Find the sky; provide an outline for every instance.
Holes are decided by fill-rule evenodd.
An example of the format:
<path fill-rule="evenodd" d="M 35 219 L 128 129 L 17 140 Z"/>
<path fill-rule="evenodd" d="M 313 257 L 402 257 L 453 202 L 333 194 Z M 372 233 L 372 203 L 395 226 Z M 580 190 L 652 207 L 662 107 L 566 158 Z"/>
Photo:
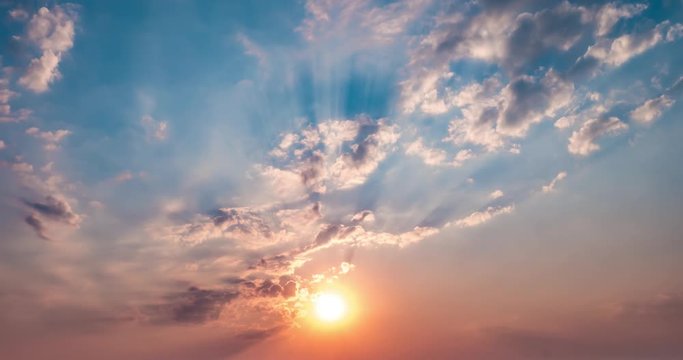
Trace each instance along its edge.
<path fill-rule="evenodd" d="M 0 1 L 0 348 L 7 359 L 216 359 L 683 359 L 683 141 L 683 2 L 671 0 L 640 2 L 458 0 L 116 1 Z M 315 317 L 315 301 L 329 292 L 341 296 L 348 308 L 342 320 L 328 324 Z"/>

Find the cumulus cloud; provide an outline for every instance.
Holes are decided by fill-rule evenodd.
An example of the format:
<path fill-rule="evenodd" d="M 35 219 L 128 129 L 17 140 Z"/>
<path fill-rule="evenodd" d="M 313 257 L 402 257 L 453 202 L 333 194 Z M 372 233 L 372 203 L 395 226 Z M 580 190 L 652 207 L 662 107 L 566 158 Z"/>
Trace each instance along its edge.
<path fill-rule="evenodd" d="M 329 120 L 304 128 L 300 132 L 283 134 L 280 144 L 270 152 L 281 166 L 267 165 L 257 167 L 265 178 L 269 178 L 275 187 L 294 189 L 301 188 L 292 184 L 298 176 L 300 182 L 309 192 L 322 193 L 332 190 L 348 189 L 361 185 L 393 148 L 399 137 L 398 126 L 389 124 L 385 119 L 375 120 L 362 116 L 353 120 Z"/>
<path fill-rule="evenodd" d="M 40 139 L 44 142 L 44 148 L 49 151 L 52 151 L 58 149 L 61 142 L 64 138 L 71 134 L 71 131 L 67 130 L 61 129 L 54 131 L 40 131 L 40 129 L 36 127 L 32 127 L 26 130 L 26 134 L 27 134 Z"/>
<path fill-rule="evenodd" d="M 587 9 L 564 2 L 554 8 L 531 13 L 525 12 L 519 14 L 512 10 L 499 10 L 483 2 L 478 4 L 479 10 L 474 16 L 463 12 L 447 12 L 437 17 L 433 29 L 419 41 L 418 45 L 410 52 L 410 63 L 407 70 L 408 78 L 402 82 L 402 105 L 404 112 L 411 113 L 418 109 L 426 113 L 444 113 L 451 107 L 447 100 L 450 90 L 445 84 L 454 75 L 449 69 L 449 63 L 464 60 L 476 60 L 497 64 L 516 75 L 549 51 L 565 52 L 572 48 L 582 35 L 586 24 L 591 17 Z"/>
<path fill-rule="evenodd" d="M 590 18 L 590 13 L 586 8 L 572 5 L 568 2 L 563 2 L 558 6 L 552 9 L 547 9 L 534 13 L 523 13 L 518 15 L 515 20 L 514 29 L 506 40 L 507 49 L 502 60 L 504 65 L 515 70 L 523 67 L 526 63 L 534 60 L 550 49 L 566 52 L 580 39 Z"/>
<path fill-rule="evenodd" d="M 4 76 L 0 78 L 0 123 L 5 123 L 20 122 L 26 120 L 31 115 L 31 111 L 27 109 L 19 109 L 13 112 L 10 100 L 20 95 L 10 89 L 10 76 L 4 73 Z"/>
<path fill-rule="evenodd" d="M 567 174 L 565 171 L 561 171 L 553 178 L 549 184 L 545 185 L 541 188 L 544 193 L 552 192 L 555 188 L 556 185 L 565 178 L 566 178 Z"/>
<path fill-rule="evenodd" d="M 651 124 L 662 115 L 662 113 L 672 106 L 675 101 L 671 98 L 665 95 L 661 95 L 661 96 L 651 99 L 646 100 L 645 102 L 630 113 L 631 118 L 635 121 L 642 124 Z"/>
<path fill-rule="evenodd" d="M 618 21 L 622 19 L 627 19 L 635 16 L 639 14 L 647 8 L 647 4 L 621 4 L 613 2 L 607 4 L 600 8 L 596 15 L 596 36 L 601 37 L 607 35 Z"/>
<path fill-rule="evenodd" d="M 503 91 L 505 102 L 501 117 L 497 121 L 501 133 L 514 136 L 523 136 L 532 124 L 540 122 L 545 117 L 553 117 L 561 109 L 570 103 L 574 88 L 573 84 L 564 80 L 554 71 L 550 69 L 540 81 L 528 76 L 522 76 L 512 81 Z"/>
<path fill-rule="evenodd" d="M 481 146 L 488 151 L 495 151 L 501 148 L 505 143 L 507 138 L 523 137 L 531 126 L 547 118 L 552 118 L 572 101 L 574 88 L 573 84 L 561 78 L 552 68 L 540 79 L 525 75 L 517 77 L 504 87 L 500 88 L 500 84 L 496 78 L 492 78 L 481 84 L 472 84 L 464 88 L 452 98 L 452 103 L 460 108 L 462 116 L 451 121 L 449 125 L 449 135 L 446 139 L 457 145 L 473 144 Z"/>
<path fill-rule="evenodd" d="M 667 110 L 674 105 L 676 101 L 675 97 L 680 96 L 680 93 L 683 92 L 683 77 L 681 77 L 670 87 L 660 95 L 654 98 L 648 99 L 630 113 L 631 119 L 641 124 L 646 125 L 652 124 L 654 122 Z"/>
<path fill-rule="evenodd" d="M 591 119 L 585 122 L 578 130 L 574 131 L 569 139 L 568 151 L 575 155 L 586 156 L 599 150 L 600 146 L 595 142 L 600 138 L 605 136 L 618 134 L 627 130 L 629 126 L 623 122 L 618 118 L 613 116 L 611 117 L 602 117 L 595 119 Z"/>
<path fill-rule="evenodd" d="M 5 149 L 6 147 L 6 145 L 4 141 L 2 140 L 0 140 L 0 150 Z"/>
<path fill-rule="evenodd" d="M 606 38 L 599 38 L 595 44 L 589 47 L 584 56 L 580 58 L 577 62 L 576 68 L 583 68 L 582 71 L 593 68 L 599 64 L 605 64 L 612 67 L 617 67 L 627 62 L 634 57 L 639 55 L 659 44 L 663 42 L 670 42 L 680 38 L 683 25 L 679 24 L 672 24 L 668 21 L 664 21 L 649 30 L 625 34 L 612 39 Z"/>
<path fill-rule="evenodd" d="M 47 91 L 50 84 L 60 77 L 58 66 L 64 53 L 71 49 L 75 32 L 75 24 L 77 16 L 73 6 L 67 5 L 55 5 L 50 9 L 43 7 L 32 17 L 27 26 L 27 39 L 42 51 L 42 55 L 32 60 L 23 76 L 19 79 L 18 83 L 31 91 L 38 93 Z"/>
<path fill-rule="evenodd" d="M 484 210 L 474 212 L 467 216 L 456 221 L 455 221 L 454 225 L 461 228 L 474 227 L 489 221 L 498 215 L 507 214 L 511 213 L 514 209 L 514 205 L 507 205 L 509 206 L 488 207 Z"/>

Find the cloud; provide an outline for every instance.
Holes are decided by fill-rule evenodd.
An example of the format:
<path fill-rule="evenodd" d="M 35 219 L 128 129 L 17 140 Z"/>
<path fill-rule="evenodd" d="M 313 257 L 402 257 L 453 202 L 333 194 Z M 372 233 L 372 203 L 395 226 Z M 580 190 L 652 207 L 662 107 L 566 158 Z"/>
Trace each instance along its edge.
<path fill-rule="evenodd" d="M 670 42 L 675 40 L 680 37 L 683 25 L 679 24 L 672 25 L 669 21 L 665 21 L 646 31 L 636 32 L 629 34 L 625 34 L 613 39 L 603 38 L 598 39 L 594 45 L 590 46 L 584 55 L 577 62 L 575 68 L 585 72 L 595 67 L 599 64 L 605 64 L 612 67 L 617 67 L 627 62 L 634 57 L 643 53 L 662 42 Z"/>
<path fill-rule="evenodd" d="M 77 227 L 82 222 L 82 217 L 74 212 L 68 202 L 61 198 L 48 194 L 42 202 L 36 201 L 23 200 L 24 204 L 41 216 L 45 218 Z"/>
<path fill-rule="evenodd" d="M 152 140 L 162 141 L 166 139 L 168 135 L 168 123 L 165 121 L 161 121 L 155 120 L 151 115 L 144 115 L 140 121 L 144 129 L 148 139 L 154 139 Z"/>
<path fill-rule="evenodd" d="M 268 64 L 268 56 L 265 50 L 253 42 L 250 38 L 245 35 L 240 33 L 236 36 L 236 40 L 242 45 L 244 49 L 246 54 L 253 57 L 258 60 L 260 66 L 265 68 Z"/>
<path fill-rule="evenodd" d="M 676 102 L 675 97 L 679 96 L 683 89 L 683 77 L 681 77 L 670 87 L 664 91 L 664 93 L 657 97 L 649 99 L 635 109 L 630 113 L 631 119 L 641 124 L 646 125 L 652 124 L 655 121 Z"/>
<path fill-rule="evenodd" d="M 27 224 L 32 228 L 33 228 L 37 235 L 42 239 L 46 240 L 50 240 L 46 233 L 46 229 L 45 226 L 39 217 L 38 217 L 34 214 L 29 214 L 25 219 L 26 224 Z"/>
<path fill-rule="evenodd" d="M 422 0 L 410 1 L 399 1 L 375 7 L 372 1 L 362 0 L 347 0 L 341 1 L 319 0 L 307 0 L 306 5 L 307 16 L 298 29 L 308 41 L 324 41 L 330 43 L 340 41 L 344 42 L 346 47 L 361 48 L 367 48 L 389 44 L 405 33 L 407 29 L 407 25 L 416 20 L 422 13 L 429 1 Z"/>
<path fill-rule="evenodd" d="M 611 117 L 602 117 L 595 119 L 590 119 L 583 124 L 580 129 L 574 131 L 569 139 L 568 151 L 575 155 L 586 156 L 599 150 L 600 146 L 595 142 L 602 137 L 610 135 L 614 135 L 628 130 L 628 125 L 622 122 L 619 118 L 613 116 Z"/>
<path fill-rule="evenodd" d="M 2 140 L 0 140 L 0 150 L 5 149 L 6 147 L 6 145 L 4 141 Z"/>
<path fill-rule="evenodd" d="M 561 109 L 571 102 L 574 88 L 573 84 L 564 80 L 555 71 L 551 70 L 539 81 L 529 76 L 519 77 L 511 82 L 503 91 L 505 106 L 498 121 L 498 128 L 501 133 L 513 136 L 524 136 L 531 125 L 539 122 L 545 117 L 553 117 Z"/>
<path fill-rule="evenodd" d="M 46 92 L 50 84 L 60 77 L 58 66 L 64 53 L 68 51 L 73 45 L 73 40 L 75 33 L 75 23 L 77 16 L 74 7 L 69 5 L 54 5 L 51 10 L 45 7 L 40 8 L 37 13 L 33 15 L 27 26 L 27 39 L 42 51 L 42 56 L 32 59 L 24 75 L 19 79 L 18 83 L 28 89 L 36 93 Z"/>
<path fill-rule="evenodd" d="M 169 295 L 165 303 L 146 307 L 146 315 L 150 316 L 150 321 L 154 323 L 162 323 L 201 324 L 218 319 L 224 305 L 236 299 L 240 294 L 236 291 L 216 289 L 203 289 L 192 286 L 185 291 Z"/>
<path fill-rule="evenodd" d="M 420 39 L 410 53 L 410 62 L 407 69 L 408 76 L 401 84 L 401 100 L 403 111 L 410 114 L 418 109 L 429 114 L 444 113 L 452 106 L 448 104 L 449 89 L 446 85 L 454 75 L 449 68 L 450 63 L 466 60 L 479 61 L 496 64 L 510 72 L 513 78 L 519 76 L 523 70 L 550 52 L 567 52 L 582 36 L 591 17 L 587 9 L 564 2 L 554 8 L 531 13 L 526 12 L 518 13 L 516 7 L 502 10 L 486 3 L 481 2 L 474 6 L 474 15 L 464 11 L 447 11 L 436 17 L 435 23 L 429 33 Z M 526 89 L 511 89 L 521 91 L 534 89 L 530 87 Z M 525 78 L 520 77 L 518 82 Z"/>
<path fill-rule="evenodd" d="M 44 148 L 49 151 L 57 150 L 61 141 L 66 137 L 72 133 L 68 130 L 61 129 L 54 131 L 40 131 L 40 129 L 36 127 L 32 127 L 26 130 L 26 134 L 27 134 L 40 139 L 45 143 Z"/>
<path fill-rule="evenodd" d="M 281 143 L 270 152 L 278 166 L 272 165 L 262 165 L 257 167 L 263 177 L 269 179 L 274 187 L 282 189 L 294 189 L 298 193 L 298 187 L 293 183 L 297 177 L 306 190 L 313 193 L 323 193 L 333 190 L 349 189 L 363 184 L 368 177 L 393 148 L 399 137 L 398 126 L 389 124 L 385 119 L 372 120 L 364 115 L 352 120 L 329 120 L 320 122 L 314 126 L 309 126 L 296 133 L 283 133 Z"/>
<path fill-rule="evenodd" d="M 9 14 L 12 19 L 18 21 L 24 21 L 28 19 L 29 15 L 25 10 L 18 8 L 17 9 L 13 9 L 9 11 Z"/>
<path fill-rule="evenodd" d="M 558 6 L 552 9 L 547 9 L 534 13 L 521 13 L 515 19 L 514 30 L 508 36 L 506 43 L 507 49 L 501 60 L 505 67 L 518 71 L 527 63 L 536 59 L 549 50 L 566 52 L 578 41 L 583 34 L 590 17 L 589 11 L 582 7 L 572 5 L 568 2 L 563 2 Z"/>
<path fill-rule="evenodd" d="M 562 117 L 555 121 L 554 126 L 559 129 L 563 129 L 571 127 L 576 121 L 577 117 L 574 115 L 568 115 Z"/>
<path fill-rule="evenodd" d="M 235 241 L 237 246 L 244 248 L 257 248 L 277 242 L 284 233 L 278 233 L 273 230 L 273 226 L 257 211 L 247 208 L 223 208 L 215 210 L 211 215 L 199 215 L 192 221 L 185 224 L 168 226 L 153 230 L 156 237 L 187 245 L 197 245 L 212 239 L 231 239 Z"/>
<path fill-rule="evenodd" d="M 493 200 L 499 199 L 500 198 L 504 196 L 504 192 L 502 190 L 498 189 L 489 194 L 489 198 Z"/>
<path fill-rule="evenodd" d="M 446 151 L 427 147 L 423 143 L 422 137 L 407 145 L 405 154 L 416 156 L 422 159 L 424 163 L 430 166 L 447 166 L 458 167 L 462 166 L 463 162 L 473 157 L 472 151 L 468 149 L 461 150 L 454 156 L 450 159 Z"/>
<path fill-rule="evenodd" d="M 461 228 L 474 227 L 489 221 L 495 217 L 502 214 L 507 214 L 511 213 L 514 209 L 514 205 L 507 205 L 509 206 L 489 207 L 482 211 L 474 212 L 467 216 L 456 221 L 455 221 L 454 225 Z M 451 224 L 449 223 L 447 226 Z"/>
<path fill-rule="evenodd" d="M 646 100 L 645 102 L 630 113 L 631 118 L 636 122 L 647 125 L 652 123 L 662 115 L 662 113 L 672 106 L 675 101 L 666 95 L 661 95 L 655 98 Z"/>
<path fill-rule="evenodd" d="M 25 218 L 25 223 L 33 229 L 39 237 L 46 240 L 51 240 L 47 233 L 48 228 L 44 221 L 47 220 L 75 227 L 79 227 L 82 220 L 82 216 L 74 212 L 68 202 L 59 196 L 47 195 L 43 201 L 30 201 L 23 198 L 23 203 L 33 212 Z"/>
<path fill-rule="evenodd" d="M 565 171 L 561 171 L 553 178 L 549 184 L 545 185 L 541 188 L 544 193 L 552 192 L 557 184 L 559 182 L 566 178 L 567 174 Z"/>
<path fill-rule="evenodd" d="M 459 146 L 469 144 L 482 146 L 486 151 L 495 151 L 503 147 L 507 138 L 524 137 L 532 125 L 538 123 L 547 118 L 553 118 L 572 101 L 574 88 L 573 84 L 561 78 L 552 68 L 540 79 L 525 75 L 517 77 L 504 87 L 500 88 L 500 84 L 496 78 L 491 78 L 480 84 L 472 84 L 465 87 L 457 94 L 451 100 L 454 105 L 458 106 L 462 114 L 450 122 L 448 140 Z"/>
<path fill-rule="evenodd" d="M 596 15 L 596 36 L 601 37 L 607 35 L 619 20 L 631 18 L 641 13 L 647 8 L 647 4 L 620 4 L 612 2 L 607 4 L 600 8 Z"/>

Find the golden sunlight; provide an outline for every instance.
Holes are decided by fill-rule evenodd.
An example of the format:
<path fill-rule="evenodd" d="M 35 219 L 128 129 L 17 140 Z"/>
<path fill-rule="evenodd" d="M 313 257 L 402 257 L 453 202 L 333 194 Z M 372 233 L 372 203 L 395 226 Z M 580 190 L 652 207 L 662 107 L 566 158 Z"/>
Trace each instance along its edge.
<path fill-rule="evenodd" d="M 337 322 L 344 318 L 347 312 L 347 304 L 344 298 L 340 294 L 329 292 L 324 292 L 316 295 L 313 300 L 316 317 L 325 322 Z"/>

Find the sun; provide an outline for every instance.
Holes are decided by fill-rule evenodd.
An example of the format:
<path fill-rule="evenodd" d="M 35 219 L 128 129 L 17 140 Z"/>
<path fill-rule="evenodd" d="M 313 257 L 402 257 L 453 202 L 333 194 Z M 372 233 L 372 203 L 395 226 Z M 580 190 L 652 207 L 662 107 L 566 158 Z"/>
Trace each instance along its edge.
<path fill-rule="evenodd" d="M 333 322 L 337 322 L 343 319 L 347 312 L 347 305 L 345 300 L 340 294 L 329 292 L 324 292 L 316 295 L 313 300 L 315 313 L 320 320 L 331 323 Z"/>

